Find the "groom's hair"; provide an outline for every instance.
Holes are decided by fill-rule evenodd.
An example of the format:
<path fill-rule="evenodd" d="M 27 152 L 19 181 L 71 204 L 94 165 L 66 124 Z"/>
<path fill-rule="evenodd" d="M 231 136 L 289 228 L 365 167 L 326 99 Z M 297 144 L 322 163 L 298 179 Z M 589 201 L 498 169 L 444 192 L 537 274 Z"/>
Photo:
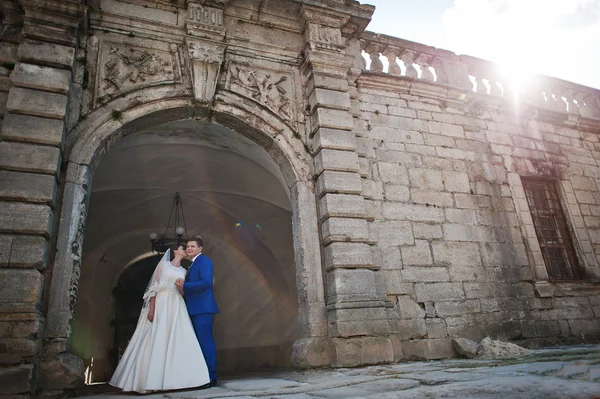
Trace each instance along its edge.
<path fill-rule="evenodd" d="M 197 246 L 199 247 L 203 247 L 203 240 L 199 237 L 195 236 L 187 240 L 187 242 L 196 242 Z"/>

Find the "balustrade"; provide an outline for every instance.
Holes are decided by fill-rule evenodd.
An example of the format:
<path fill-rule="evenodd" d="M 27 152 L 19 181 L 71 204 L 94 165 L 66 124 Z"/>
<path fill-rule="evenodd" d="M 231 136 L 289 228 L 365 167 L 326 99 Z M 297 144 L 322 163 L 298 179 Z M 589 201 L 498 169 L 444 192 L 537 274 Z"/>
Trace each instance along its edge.
<path fill-rule="evenodd" d="M 600 118 L 600 90 L 594 89 L 559 79 L 541 75 L 532 76 L 526 83 L 519 87 L 514 87 L 505 79 L 501 79 L 497 64 L 488 61 L 465 55 L 460 56 L 452 52 L 389 36 L 365 31 L 361 37 L 361 47 L 365 61 L 364 67 L 366 71 L 397 76 L 447 85 L 475 93 L 509 100 L 525 102 L 537 107 L 578 115 L 589 118 Z"/>

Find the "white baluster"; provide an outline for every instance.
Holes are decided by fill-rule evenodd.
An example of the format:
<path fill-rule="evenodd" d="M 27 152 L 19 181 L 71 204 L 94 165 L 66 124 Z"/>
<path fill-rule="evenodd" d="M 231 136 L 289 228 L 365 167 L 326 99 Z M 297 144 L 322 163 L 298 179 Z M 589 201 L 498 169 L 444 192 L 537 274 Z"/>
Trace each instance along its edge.
<path fill-rule="evenodd" d="M 382 54 L 388 59 L 389 65 L 388 73 L 395 76 L 401 76 L 401 69 L 397 62 L 397 58 L 399 53 L 400 53 L 400 50 L 395 48 L 387 48 Z"/>
<path fill-rule="evenodd" d="M 375 72 L 383 72 L 383 64 L 379 57 L 381 49 L 379 45 L 372 43 L 364 50 L 369 54 L 371 62 L 369 70 Z"/>
<path fill-rule="evenodd" d="M 400 58 L 405 65 L 406 67 L 406 71 L 405 76 L 412 78 L 418 78 L 418 72 L 414 66 L 415 53 L 410 50 L 406 50 L 401 54 Z"/>
<path fill-rule="evenodd" d="M 421 75 L 421 79 L 431 81 L 435 81 L 434 76 L 430 69 L 430 65 L 429 63 L 431 59 L 432 56 L 427 54 L 421 53 L 417 58 L 415 61 L 416 64 L 420 66 L 422 72 Z"/>

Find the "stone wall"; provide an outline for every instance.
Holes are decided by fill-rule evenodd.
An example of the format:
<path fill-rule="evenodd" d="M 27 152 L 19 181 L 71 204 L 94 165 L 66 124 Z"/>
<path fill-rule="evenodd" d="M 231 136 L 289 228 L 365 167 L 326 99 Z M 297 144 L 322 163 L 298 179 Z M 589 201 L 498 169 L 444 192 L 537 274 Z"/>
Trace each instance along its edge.
<path fill-rule="evenodd" d="M 491 102 L 482 97 L 476 108 L 469 107 L 456 96 L 438 91 L 427 84 L 373 73 L 359 77 L 358 116 L 355 120 L 363 186 L 362 196 L 370 202 L 373 221 L 369 223 L 369 236 L 381 270 L 377 274 L 378 286 L 396 306 L 387 311 L 392 333 L 401 341 L 404 357 L 442 358 L 454 354 L 447 338 L 462 337 L 477 339 L 489 335 L 503 339 L 528 341 L 532 344 L 597 340 L 600 332 L 599 286 L 592 282 L 598 278 L 598 226 L 600 211 L 598 129 L 532 112 L 525 107 L 515 109 L 514 102 Z M 578 282 L 548 282 L 548 277 L 521 180 L 521 176 L 546 178 L 556 181 L 580 262 L 588 279 Z"/>
<path fill-rule="evenodd" d="M 0 393 L 9 395 L 58 394 L 83 382 L 83 362 L 72 354 L 72 326 L 77 299 L 89 197 L 94 170 L 111 145 L 125 135 L 167 122 L 189 119 L 225 126 L 259 144 L 280 168 L 290 195 L 301 338 L 295 342 L 290 359 L 300 367 L 353 366 L 423 358 L 452 357 L 451 337 L 481 338 L 485 335 L 537 345 L 600 339 L 599 263 L 600 221 L 599 161 L 600 101 L 596 90 L 557 80 L 541 79 L 516 103 L 507 85 L 498 86 L 491 63 L 364 31 L 375 8 L 351 1 L 247 0 L 166 1 L 132 0 L 88 1 L 89 9 L 75 1 L 39 0 L 3 0 L 0 56 Z M 528 176 L 555 181 L 585 279 L 567 282 L 553 281 L 547 272 L 521 182 Z M 365 66 L 360 51 L 366 51 L 371 65 Z M 379 56 L 391 62 L 386 72 Z"/>

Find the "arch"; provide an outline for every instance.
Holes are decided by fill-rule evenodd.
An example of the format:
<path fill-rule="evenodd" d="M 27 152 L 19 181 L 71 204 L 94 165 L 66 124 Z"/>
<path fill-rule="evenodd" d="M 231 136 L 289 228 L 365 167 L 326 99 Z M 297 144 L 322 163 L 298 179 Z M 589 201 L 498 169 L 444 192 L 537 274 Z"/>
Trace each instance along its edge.
<path fill-rule="evenodd" d="M 191 97 L 169 96 L 169 90 L 162 89 L 145 97 L 147 102 L 139 102 L 140 92 L 132 94 L 127 98 L 121 98 L 96 110 L 74 128 L 67 137 L 66 150 L 67 166 L 57 244 L 57 249 L 50 289 L 46 336 L 48 340 L 63 341 L 66 349 L 71 336 L 80 271 L 83 241 L 93 173 L 98 164 L 110 147 L 123 136 L 160 123 L 192 118 L 225 126 L 245 136 L 267 151 L 281 170 L 291 198 L 294 251 L 300 324 L 302 338 L 294 345 L 293 363 L 303 364 L 303 357 L 312 341 L 321 349 L 327 336 L 327 325 L 317 212 L 317 206 L 312 177 L 312 158 L 289 124 L 255 102 L 231 92 L 218 93 L 211 108 L 197 106 Z M 321 364 L 310 363 L 314 366 L 330 364 L 329 353 L 324 351 Z"/>

